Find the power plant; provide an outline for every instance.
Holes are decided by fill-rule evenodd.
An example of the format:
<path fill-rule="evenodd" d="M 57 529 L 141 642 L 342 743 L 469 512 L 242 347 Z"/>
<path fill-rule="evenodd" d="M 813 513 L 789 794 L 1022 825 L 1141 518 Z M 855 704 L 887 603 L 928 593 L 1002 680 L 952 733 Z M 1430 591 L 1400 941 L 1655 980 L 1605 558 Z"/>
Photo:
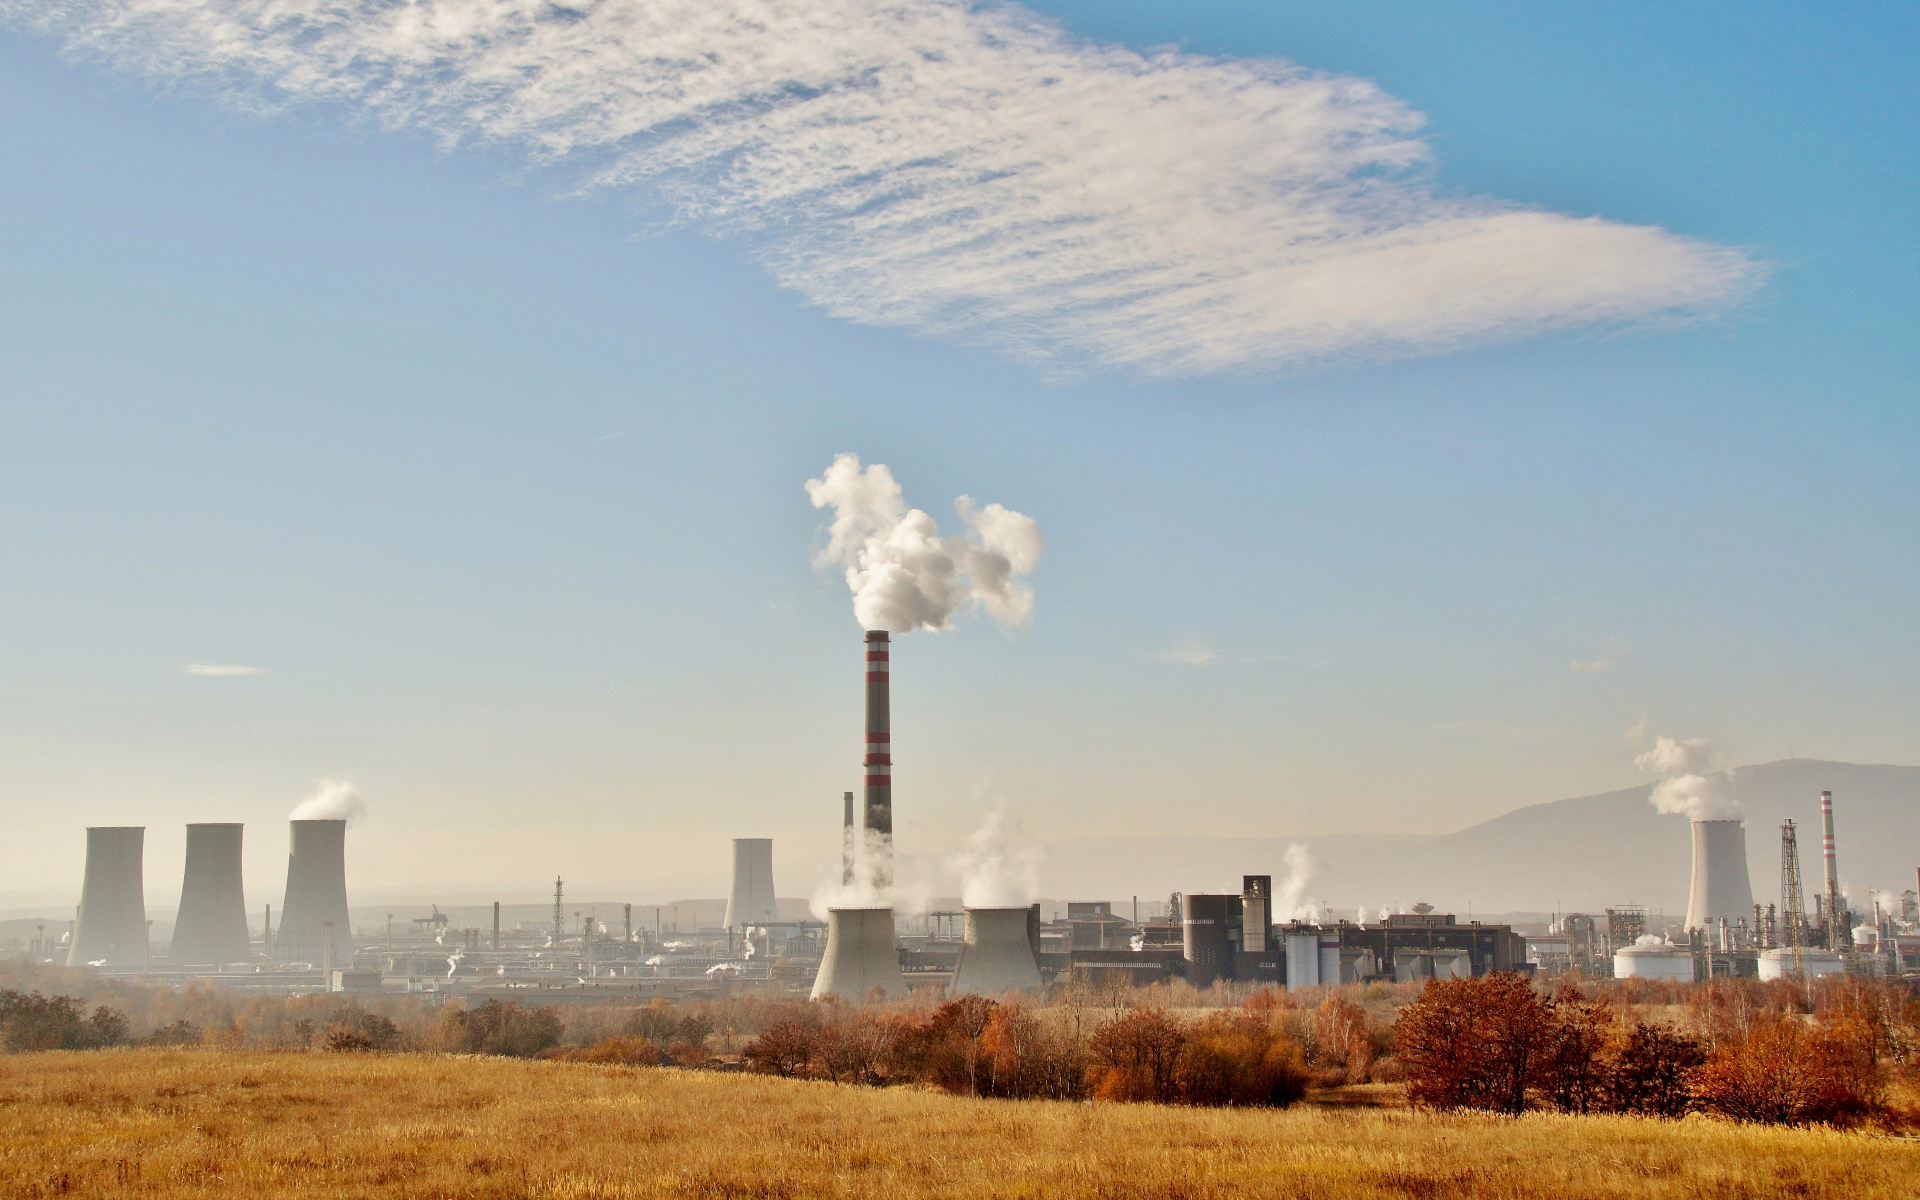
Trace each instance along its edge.
<path fill-rule="evenodd" d="M 148 960 L 148 944 L 145 914 L 143 870 L 144 827 L 89 827 L 82 897 L 68 959 L 68 966 L 99 964 L 109 967 L 144 967 Z"/>
<path fill-rule="evenodd" d="M 864 800 L 856 833 L 853 872 L 855 886 L 882 898 L 889 893 L 893 883 L 890 727 L 890 672 L 889 633 L 873 629 L 864 636 L 865 721 L 862 763 Z M 858 1001 L 877 988 L 889 996 L 903 991 L 894 939 L 893 911 L 890 905 L 829 908 L 826 949 L 810 995 L 816 999 L 831 995 Z"/>
<path fill-rule="evenodd" d="M 331 966 L 350 957 L 351 937 L 345 881 L 345 820 L 295 820 L 290 822 L 290 854 L 280 926 L 272 946 L 276 961 Z"/>
<path fill-rule="evenodd" d="M 253 951 L 246 916 L 242 877 L 242 846 L 244 825 L 236 823 L 188 824 L 184 874 L 180 902 L 167 959 L 173 964 L 217 966 L 224 963 L 247 963 Z"/>

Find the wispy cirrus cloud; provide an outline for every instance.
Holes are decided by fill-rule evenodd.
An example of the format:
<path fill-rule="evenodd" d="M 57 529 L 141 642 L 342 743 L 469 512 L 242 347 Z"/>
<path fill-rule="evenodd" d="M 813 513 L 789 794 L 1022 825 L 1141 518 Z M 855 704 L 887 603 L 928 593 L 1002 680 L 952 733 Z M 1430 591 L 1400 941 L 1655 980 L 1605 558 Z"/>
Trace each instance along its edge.
<path fill-rule="evenodd" d="M 1592 660 L 1571 660 L 1568 668 L 1578 673 L 1593 674 L 1605 671 L 1630 653 L 1630 648 L 1615 638 L 1609 637 L 1604 644 L 1599 657 Z"/>
<path fill-rule="evenodd" d="M 1184 637 L 1175 641 L 1170 648 L 1150 655 L 1154 659 L 1176 662 L 1188 665 L 1199 666 L 1221 661 L 1221 656 L 1207 639 L 1196 637 Z"/>
<path fill-rule="evenodd" d="M 265 674 L 265 669 L 257 666 L 229 664 L 189 664 L 182 667 L 182 671 L 187 675 L 215 677 L 251 676 Z"/>
<path fill-rule="evenodd" d="M 1432 186 L 1421 115 L 1367 81 L 1277 62 L 1130 50 L 1076 39 L 1021 7 L 945 0 L 602 0 L 566 6 L 533 0 L 0 0 L 0 19 L 62 37 L 70 51 L 256 112 L 325 106 L 377 127 L 424 129 L 445 141 L 516 145 L 536 161 L 575 163 L 586 187 L 616 190 L 710 233 L 742 239 L 773 277 L 836 317 L 979 344 L 1056 372 L 1116 368 L 1150 376 L 1242 372 L 1439 351 L 1559 329 L 1669 321 L 1716 313 L 1753 290 L 1763 271 L 1746 253 L 1651 228 L 1442 193 Z"/>

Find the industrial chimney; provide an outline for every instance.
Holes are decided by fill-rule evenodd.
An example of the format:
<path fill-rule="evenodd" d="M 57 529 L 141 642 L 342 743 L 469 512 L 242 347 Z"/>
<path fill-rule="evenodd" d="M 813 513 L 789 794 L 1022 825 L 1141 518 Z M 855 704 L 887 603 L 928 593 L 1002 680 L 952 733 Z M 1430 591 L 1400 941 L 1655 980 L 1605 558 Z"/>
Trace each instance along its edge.
<path fill-rule="evenodd" d="M 177 965 L 246 962 L 252 957 L 242 886 L 242 823 L 200 823 L 188 825 L 183 887 L 169 954 L 170 962 Z"/>
<path fill-rule="evenodd" d="M 82 899 L 68 961 L 69 967 L 101 962 L 108 967 L 145 966 L 147 953 L 147 931 L 144 913 L 143 870 L 144 827 L 89 827 Z"/>
<path fill-rule="evenodd" d="M 899 967 L 891 908 L 833 908 L 828 911 L 828 941 L 811 993 L 812 1000 L 833 996 L 855 1002 L 866 1001 L 877 987 L 888 997 L 900 996 L 905 989 Z"/>
<path fill-rule="evenodd" d="M 884 630 L 872 630 L 865 633 L 865 751 L 863 757 L 864 806 L 861 827 L 868 833 L 865 850 L 875 857 L 868 877 L 874 886 L 887 889 L 892 883 L 892 810 L 890 742 L 890 684 L 889 633 Z"/>
<path fill-rule="evenodd" d="M 733 839 L 734 856 L 733 879 L 723 925 L 730 930 L 743 926 L 777 921 L 777 908 L 772 877 L 771 856 L 772 840 L 761 838 Z"/>
<path fill-rule="evenodd" d="M 995 995 L 1012 991 L 1036 990 L 1042 985 L 1037 962 L 1028 931 L 1029 907 L 966 908 L 965 938 L 950 988 L 950 995 Z"/>
<path fill-rule="evenodd" d="M 1841 894 L 1837 866 L 1833 814 L 1832 791 L 1822 790 L 1821 795 L 1821 808 L 1823 831 L 1823 851 L 1827 901 L 1826 906 L 1827 944 L 1830 949 L 1839 950 L 1846 946 L 1848 923 Z"/>
<path fill-rule="evenodd" d="M 1696 820 L 1691 823 L 1693 855 L 1690 896 L 1686 924 L 1689 929 L 1712 930 L 1722 917 L 1731 923 L 1750 915 L 1753 903 L 1744 838 L 1744 828 L 1740 820 Z"/>
<path fill-rule="evenodd" d="M 277 961 L 323 963 L 330 955 L 336 960 L 344 959 L 352 949 L 344 874 L 344 850 L 345 820 L 296 820 L 291 822 L 291 844 L 285 896 L 275 948 Z"/>

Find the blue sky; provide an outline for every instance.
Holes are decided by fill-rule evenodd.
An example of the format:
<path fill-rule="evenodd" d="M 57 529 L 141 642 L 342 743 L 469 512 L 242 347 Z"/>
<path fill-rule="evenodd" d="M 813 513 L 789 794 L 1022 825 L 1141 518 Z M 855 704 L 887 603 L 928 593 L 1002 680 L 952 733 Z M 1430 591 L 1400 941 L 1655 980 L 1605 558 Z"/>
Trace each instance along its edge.
<path fill-rule="evenodd" d="M 1622 729 L 1712 738 L 1734 763 L 1800 756 L 1916 762 L 1916 276 L 1914 18 L 1905 8 L 1783 6 L 1035 5 L 1076 38 L 1202 56 L 1275 57 L 1364 82 L 1421 115 L 1439 201 L 1498 200 L 1738 250 L 1765 272 L 1746 298 L 1697 320 L 1533 329 L 1436 352 L 1338 344 L 1339 365 L 1273 360 L 1261 304 L 1226 312 L 1245 332 L 1203 370 L 1160 357 L 1114 366 L 1148 331 L 1139 321 L 1013 337 L 977 299 L 955 333 L 871 323 L 911 309 L 941 266 L 806 275 L 782 235 L 670 222 L 659 196 L 619 186 L 578 194 L 588 157 L 533 165 L 510 138 L 441 148 L 432 129 L 325 102 L 255 118 L 238 92 L 62 46 L 13 1 L 0 40 L 0 512 L 10 564 L 0 576 L 0 785 L 10 816 L 0 891 L 77 889 L 83 824 L 148 824 L 150 885 L 171 888 L 186 820 L 248 820 L 254 891 L 277 891 L 278 821 L 318 777 L 351 776 L 371 805 L 355 854 L 355 888 L 579 877 L 650 896 L 716 886 L 731 836 L 775 836 L 783 893 L 804 893 L 833 849 L 839 792 L 855 781 L 858 631 L 841 581 L 810 566 L 822 519 L 801 488 L 843 450 L 883 464 L 947 528 L 960 493 L 1032 515 L 1045 537 L 1031 628 L 1008 632 L 977 616 L 896 649 L 897 828 L 906 849 L 937 859 L 1002 800 L 1033 835 L 1448 830 L 1517 806 L 1641 780 Z M 795 219 L 843 265 L 864 260 L 815 212 Z M 189 663 L 255 664 L 257 676 L 187 676 Z M 1002 282 L 988 301 L 1054 303 Z"/>

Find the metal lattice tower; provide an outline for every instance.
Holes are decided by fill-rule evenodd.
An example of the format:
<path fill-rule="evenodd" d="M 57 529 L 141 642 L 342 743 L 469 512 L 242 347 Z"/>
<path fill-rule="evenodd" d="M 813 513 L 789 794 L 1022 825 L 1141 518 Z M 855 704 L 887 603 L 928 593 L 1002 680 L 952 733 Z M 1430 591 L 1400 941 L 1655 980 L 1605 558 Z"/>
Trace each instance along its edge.
<path fill-rule="evenodd" d="M 563 906 L 563 886 L 561 878 L 556 876 L 552 925 L 552 937 L 553 947 L 557 950 L 561 946 L 565 931 L 565 920 Z"/>
<path fill-rule="evenodd" d="M 1781 830 L 1781 844 L 1782 902 L 1787 946 L 1792 950 L 1792 971 L 1795 978 L 1804 978 L 1802 954 L 1803 944 L 1803 919 L 1801 882 L 1795 825 L 1792 819 L 1784 821 Z"/>

